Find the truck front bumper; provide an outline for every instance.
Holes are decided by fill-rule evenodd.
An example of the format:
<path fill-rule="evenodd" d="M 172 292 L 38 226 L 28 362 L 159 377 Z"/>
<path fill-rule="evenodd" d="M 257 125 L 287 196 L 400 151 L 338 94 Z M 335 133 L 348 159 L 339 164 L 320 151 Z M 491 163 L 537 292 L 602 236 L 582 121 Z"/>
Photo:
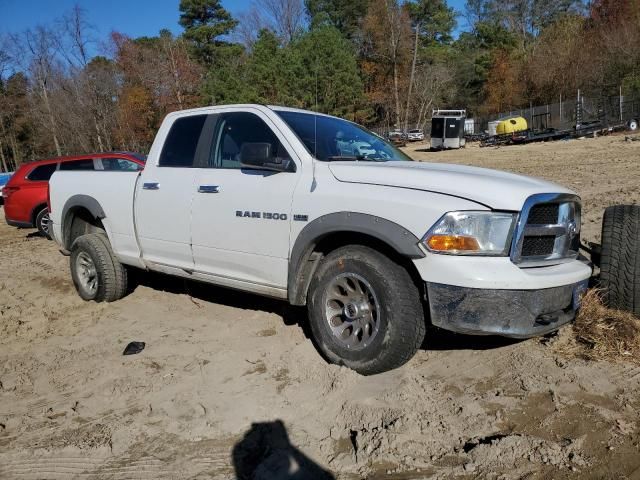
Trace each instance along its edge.
<path fill-rule="evenodd" d="M 478 289 L 427 282 L 428 297 L 432 324 L 455 332 L 479 335 L 497 335 L 515 338 L 526 338 L 545 334 L 554 331 L 574 319 L 582 296 L 587 289 L 588 279 L 573 284 L 537 290 Z"/>

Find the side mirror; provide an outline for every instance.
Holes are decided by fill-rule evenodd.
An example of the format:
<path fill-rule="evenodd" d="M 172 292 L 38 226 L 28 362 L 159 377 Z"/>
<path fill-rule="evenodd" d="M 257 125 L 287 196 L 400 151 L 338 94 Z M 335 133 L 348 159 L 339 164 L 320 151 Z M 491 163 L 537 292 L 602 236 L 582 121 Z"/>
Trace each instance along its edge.
<path fill-rule="evenodd" d="M 242 144 L 240 154 L 240 162 L 242 167 L 252 169 L 266 170 L 279 172 L 290 171 L 291 160 L 287 159 L 277 158 L 273 156 L 272 147 L 272 143 L 262 142 L 246 142 Z"/>

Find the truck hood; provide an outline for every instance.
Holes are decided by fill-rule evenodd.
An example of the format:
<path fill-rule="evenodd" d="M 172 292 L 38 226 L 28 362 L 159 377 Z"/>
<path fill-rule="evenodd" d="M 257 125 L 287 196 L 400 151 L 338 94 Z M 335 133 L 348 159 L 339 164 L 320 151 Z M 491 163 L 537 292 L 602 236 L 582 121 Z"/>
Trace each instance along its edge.
<path fill-rule="evenodd" d="M 575 193 L 563 187 L 540 179 L 489 169 L 459 165 L 404 161 L 375 162 L 331 162 L 328 167 L 337 180 L 343 182 L 369 184 L 414 189 L 454 196 L 474 201 L 493 209 L 519 211 L 528 197 L 538 193 Z"/>

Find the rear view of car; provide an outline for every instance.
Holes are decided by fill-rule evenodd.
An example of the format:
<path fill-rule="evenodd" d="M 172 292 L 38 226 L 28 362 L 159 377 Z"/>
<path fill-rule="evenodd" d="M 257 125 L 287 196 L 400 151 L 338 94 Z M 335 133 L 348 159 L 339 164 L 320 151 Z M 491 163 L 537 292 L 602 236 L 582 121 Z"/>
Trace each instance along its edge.
<path fill-rule="evenodd" d="M 6 221 L 9 225 L 24 228 L 38 228 L 42 234 L 46 235 L 48 217 L 47 204 L 47 189 L 48 181 L 56 170 L 58 163 L 54 161 L 23 163 L 5 186 L 3 190 L 5 214 Z"/>
<path fill-rule="evenodd" d="M 8 182 L 13 174 L 13 172 L 9 172 L 7 173 L 0 173 L 0 205 L 4 204 L 3 190 L 5 186 Z"/>
<path fill-rule="evenodd" d="M 424 134 L 422 130 L 418 129 L 413 129 L 408 131 L 408 140 L 411 141 L 423 141 L 424 139 Z"/>
<path fill-rule="evenodd" d="M 393 131 L 389 131 L 387 134 L 387 139 L 395 146 L 403 147 L 406 146 L 406 141 L 407 139 L 405 134 L 404 133 L 400 131 L 395 130 Z"/>

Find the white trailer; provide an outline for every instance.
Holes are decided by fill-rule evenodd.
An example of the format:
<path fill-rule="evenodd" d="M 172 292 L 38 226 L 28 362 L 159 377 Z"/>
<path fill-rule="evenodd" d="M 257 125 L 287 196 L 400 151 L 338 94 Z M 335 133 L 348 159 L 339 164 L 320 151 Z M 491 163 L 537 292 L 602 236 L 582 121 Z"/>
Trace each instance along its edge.
<path fill-rule="evenodd" d="M 447 149 L 457 149 L 465 146 L 465 137 L 464 139 L 465 130 L 466 110 L 441 110 L 440 109 L 432 111 L 431 141 L 431 148 L 436 150 Z"/>

